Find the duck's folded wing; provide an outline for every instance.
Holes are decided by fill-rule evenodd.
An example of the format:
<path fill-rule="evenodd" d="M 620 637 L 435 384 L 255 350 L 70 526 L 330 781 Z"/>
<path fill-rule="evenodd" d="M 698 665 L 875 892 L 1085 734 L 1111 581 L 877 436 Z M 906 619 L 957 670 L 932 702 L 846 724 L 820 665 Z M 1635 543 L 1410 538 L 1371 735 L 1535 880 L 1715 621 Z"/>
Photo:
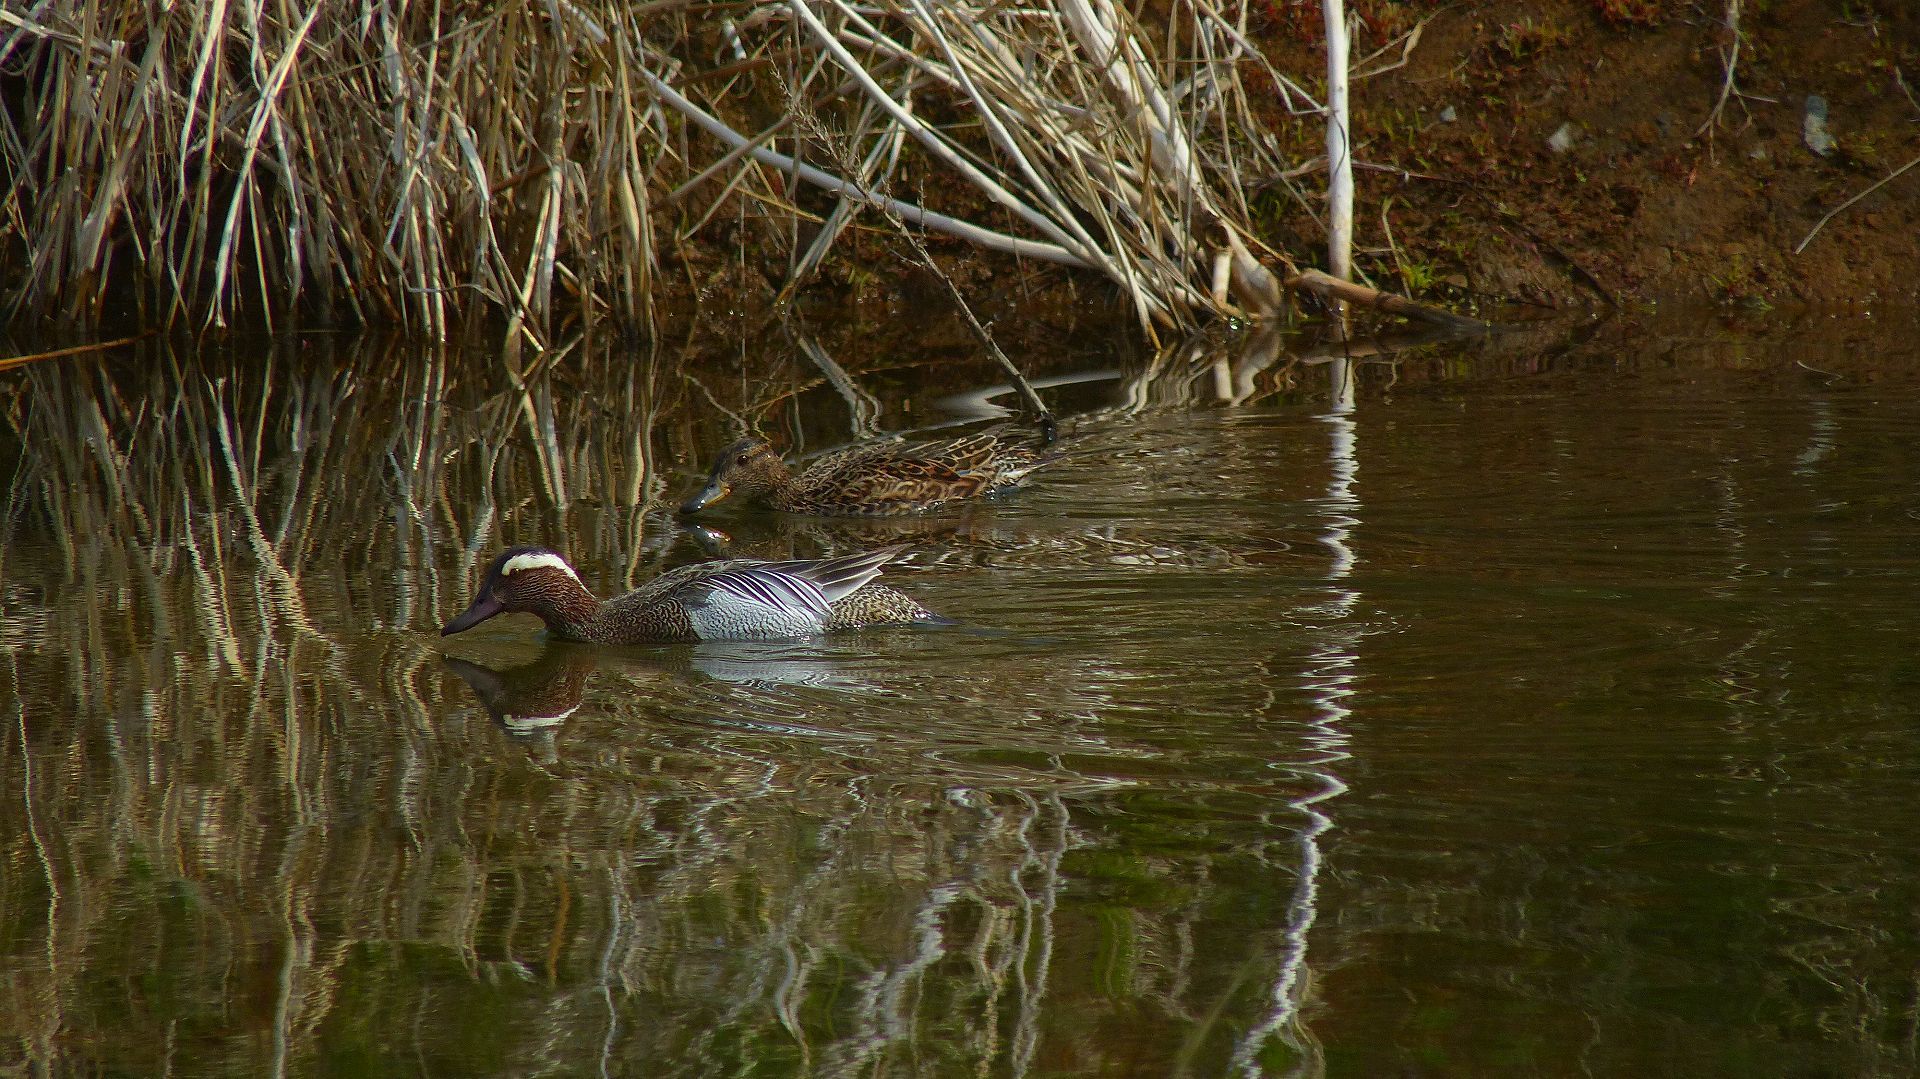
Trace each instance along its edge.
<path fill-rule="evenodd" d="M 808 636 L 825 631 L 833 603 L 858 590 L 880 573 L 883 567 L 907 549 L 903 545 L 816 561 L 762 562 L 734 562 L 695 568 L 693 576 L 674 585 L 669 598 L 682 607 L 696 637 L 701 640 L 773 639 Z"/>
<path fill-rule="evenodd" d="M 887 461 L 860 475 L 850 477 L 838 488 L 837 496 L 851 505 L 896 508 L 915 508 L 971 496 L 977 492 L 986 478 L 981 474 L 959 471 L 942 461 L 903 458 Z"/>
<path fill-rule="evenodd" d="M 799 576 L 763 564 L 702 573 L 675 590 L 672 597 L 683 609 L 696 637 L 701 640 L 765 640 L 804 637 L 824 632 L 830 601 L 818 585 Z"/>
<path fill-rule="evenodd" d="M 697 582 L 711 593 L 719 593 L 745 603 L 776 611 L 817 616 L 827 614 L 830 601 L 819 584 L 787 569 L 784 565 L 771 563 L 743 568 L 727 570 L 704 576 Z"/>
<path fill-rule="evenodd" d="M 925 444 L 913 456 L 938 464 L 957 473 L 968 473 L 980 471 L 991 471 L 996 458 L 1008 450 L 997 435 L 1002 428 L 997 427 L 988 432 Z"/>

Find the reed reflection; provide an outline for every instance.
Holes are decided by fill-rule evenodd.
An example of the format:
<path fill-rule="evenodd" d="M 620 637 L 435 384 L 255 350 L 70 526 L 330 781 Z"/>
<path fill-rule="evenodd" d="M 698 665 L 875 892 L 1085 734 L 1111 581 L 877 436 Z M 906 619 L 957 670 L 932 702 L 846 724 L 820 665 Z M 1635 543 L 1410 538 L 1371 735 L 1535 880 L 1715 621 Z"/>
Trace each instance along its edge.
<path fill-rule="evenodd" d="M 1257 1007 L 1196 968 L 1196 957 L 1245 940 L 1232 890 L 1280 896 L 1290 878 L 1229 883 L 1216 874 L 1242 817 L 1180 823 L 1183 841 L 1137 851 L 1133 809 L 1181 752 L 1107 722 L 1130 707 L 1137 675 L 1115 657 L 1080 645 L 1029 671 L 1031 641 L 964 634 L 774 648 L 710 647 L 612 654 L 557 645 L 500 666 L 490 643 L 443 660 L 430 631 L 464 603 L 478 559 L 501 544 L 565 536 L 601 573 L 640 579 L 701 552 L 656 512 L 674 460 L 695 460 L 711 435 L 628 361 L 582 343 L 571 361 L 513 373 L 434 350 L 366 340 L 271 343 L 260 356 L 182 353 L 157 340 L 135 363 L 22 371 L 10 429 L 29 454 L 9 497 L 4 649 L 10 729 L 0 782 L 20 795 L 1 808 L 0 938 L 19 941 L 3 991 L 29 1063 L 52 1072 L 249 1070 L 634 1071 L 667 1059 L 689 1075 L 759 1064 L 833 1074 L 910 1071 L 930 1044 L 957 1070 L 1039 1071 L 1050 1046 L 1117 1067 L 1164 1050 L 1126 1033 L 1142 1015 L 1175 1029 L 1202 1015 L 1257 1015 Z M 1055 533 L 989 507 L 910 525 L 931 566 L 1079 564 L 1127 572 L 1228 565 L 1224 547 L 1152 548 L 1122 535 Z M 767 544 L 873 544 L 868 532 L 821 532 L 752 523 Z M 1223 1062 L 1210 1041 L 1200 1071 Z"/>

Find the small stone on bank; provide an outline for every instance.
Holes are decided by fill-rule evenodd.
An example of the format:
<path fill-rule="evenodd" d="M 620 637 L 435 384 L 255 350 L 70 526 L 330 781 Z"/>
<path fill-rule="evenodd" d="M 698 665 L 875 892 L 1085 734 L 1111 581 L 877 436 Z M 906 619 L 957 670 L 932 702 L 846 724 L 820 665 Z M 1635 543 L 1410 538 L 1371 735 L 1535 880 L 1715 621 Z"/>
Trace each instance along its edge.
<path fill-rule="evenodd" d="M 1570 122 L 1562 124 L 1547 140 L 1549 148 L 1556 154 L 1564 154 L 1571 148 L 1577 135 L 1577 128 Z"/>
<path fill-rule="evenodd" d="M 1827 125 L 1828 107 L 1823 96 L 1816 94 L 1809 94 L 1806 99 L 1803 127 L 1803 139 L 1808 148 L 1818 155 L 1824 157 L 1829 156 L 1838 146 Z"/>

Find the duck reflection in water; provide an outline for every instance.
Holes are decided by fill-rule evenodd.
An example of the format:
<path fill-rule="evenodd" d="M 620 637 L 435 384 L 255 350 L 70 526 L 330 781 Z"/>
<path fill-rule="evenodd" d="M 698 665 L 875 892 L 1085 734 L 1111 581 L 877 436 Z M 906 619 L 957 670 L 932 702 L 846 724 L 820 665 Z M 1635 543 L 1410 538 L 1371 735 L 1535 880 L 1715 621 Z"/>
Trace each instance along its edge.
<path fill-rule="evenodd" d="M 659 653 L 658 662 L 563 642 L 552 642 L 528 663 L 502 668 L 444 655 L 444 665 L 466 683 L 490 716 L 508 735 L 538 743 L 552 760 L 554 732 L 581 709 L 592 674 L 604 667 L 617 682 L 630 674 L 653 679 L 698 675 L 714 681 L 752 689 L 803 686 L 849 692 L 874 692 L 882 687 L 849 671 L 838 655 L 802 643 L 734 642 L 707 644 Z"/>
<path fill-rule="evenodd" d="M 552 645 L 541 652 L 532 662 L 504 669 L 443 655 L 443 664 L 466 683 L 493 720 L 510 736 L 529 742 L 548 763 L 556 758 L 553 737 L 555 730 L 580 708 L 588 679 L 596 667 L 591 650 Z"/>

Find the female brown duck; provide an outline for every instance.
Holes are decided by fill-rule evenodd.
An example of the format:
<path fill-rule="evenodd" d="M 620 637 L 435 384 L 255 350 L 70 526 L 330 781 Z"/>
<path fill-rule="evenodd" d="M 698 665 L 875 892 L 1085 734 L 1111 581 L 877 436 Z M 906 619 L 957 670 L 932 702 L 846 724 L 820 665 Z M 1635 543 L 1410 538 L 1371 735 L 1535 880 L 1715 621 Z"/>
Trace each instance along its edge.
<path fill-rule="evenodd" d="M 831 630 L 944 621 L 904 594 L 872 581 L 907 548 L 897 546 L 822 560 L 776 562 L 735 559 L 696 564 L 668 571 L 635 591 L 604 602 L 595 598 L 561 554 L 545 547 L 519 547 L 503 552 L 491 563 L 469 608 L 442 627 L 441 636 L 457 634 L 501 613 L 525 612 L 539 616 L 554 635 L 567 640 L 606 644 L 784 639 L 811 636 Z"/>
<path fill-rule="evenodd" d="M 821 456 L 795 472 L 765 440 L 745 437 L 724 449 L 711 468 L 707 484 L 683 504 L 683 512 L 694 513 L 732 495 L 783 512 L 828 515 L 892 515 L 929 509 L 1019 486 L 1031 472 L 1053 458 L 1001 441 L 997 434 L 990 432 L 929 443 L 884 442 L 852 447 Z"/>

